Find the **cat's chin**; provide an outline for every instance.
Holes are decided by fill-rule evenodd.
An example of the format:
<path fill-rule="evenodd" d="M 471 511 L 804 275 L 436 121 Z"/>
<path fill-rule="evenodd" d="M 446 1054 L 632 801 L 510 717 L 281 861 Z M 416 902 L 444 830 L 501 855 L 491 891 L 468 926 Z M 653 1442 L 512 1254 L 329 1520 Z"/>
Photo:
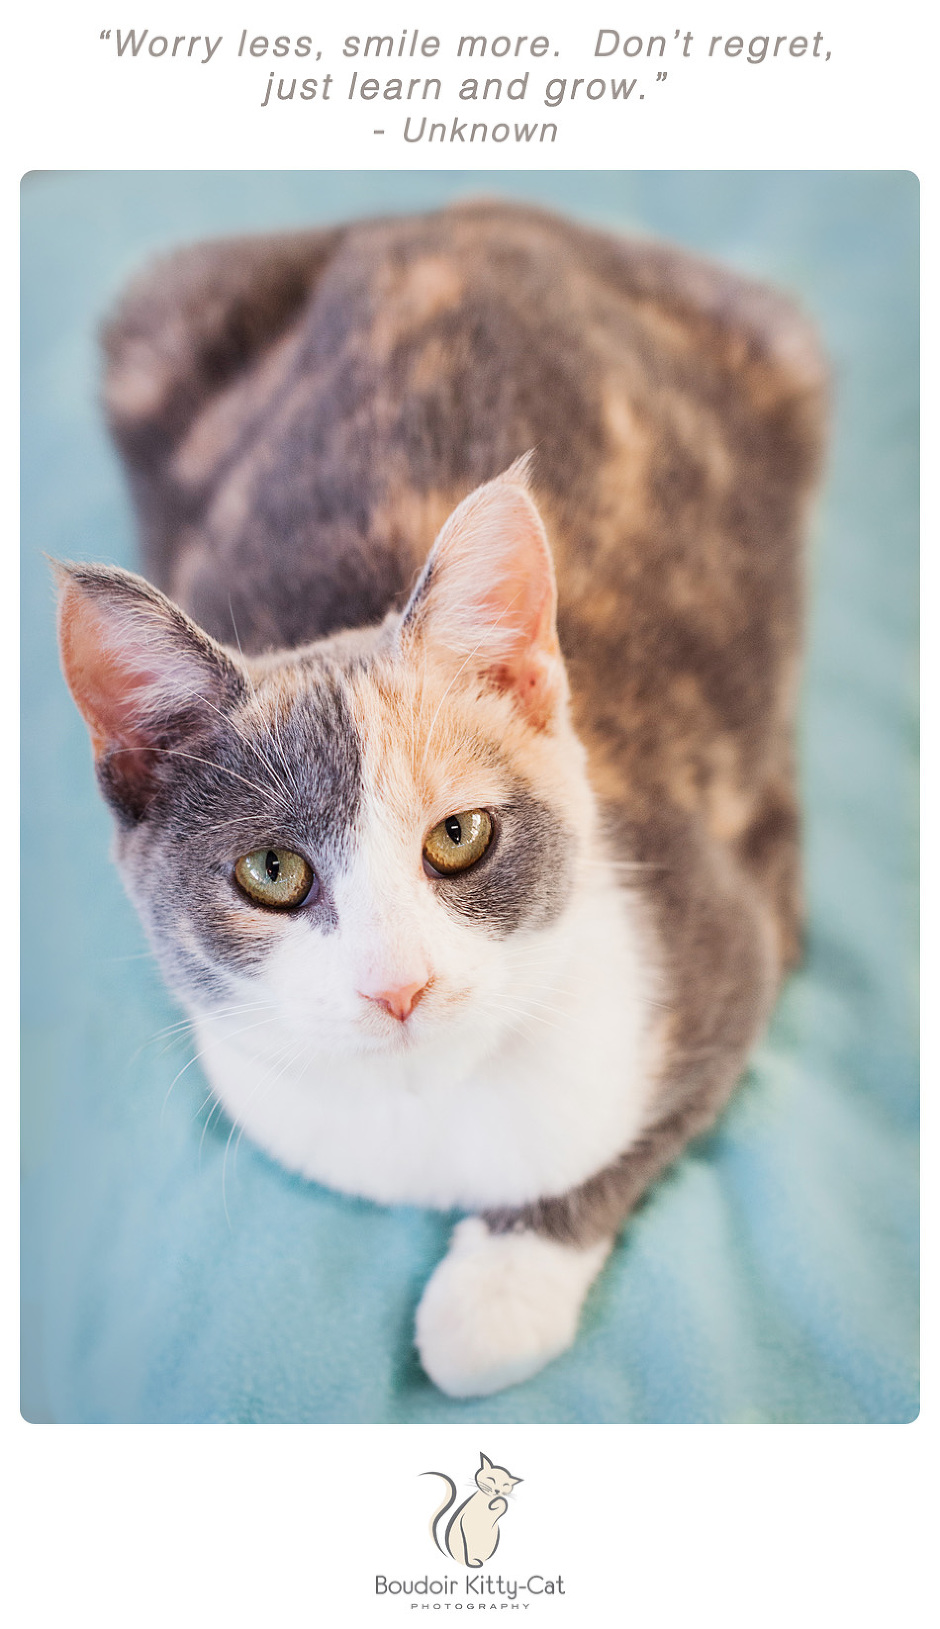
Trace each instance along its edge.
<path fill-rule="evenodd" d="M 385 1034 L 369 1034 L 350 1047 L 349 1056 L 377 1058 L 407 1055 L 427 1049 L 429 1038 L 427 1030 L 421 1031 L 407 1023 L 397 1023 L 393 1030 L 390 1025 Z"/>
<path fill-rule="evenodd" d="M 474 1022 L 464 1013 L 459 1017 L 416 1015 L 403 1023 L 392 1019 L 380 1031 L 371 1031 L 351 1044 L 346 1056 L 377 1059 L 407 1057 L 430 1058 L 439 1053 L 443 1060 L 457 1053 L 471 1052 L 484 1055 L 503 1038 L 503 1031 L 481 1022 Z"/>

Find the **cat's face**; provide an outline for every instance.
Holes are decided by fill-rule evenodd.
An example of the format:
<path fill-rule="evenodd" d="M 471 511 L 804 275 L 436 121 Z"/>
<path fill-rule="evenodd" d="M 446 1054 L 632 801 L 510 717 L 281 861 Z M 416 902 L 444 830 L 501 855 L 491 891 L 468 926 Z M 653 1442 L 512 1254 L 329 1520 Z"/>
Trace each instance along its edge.
<path fill-rule="evenodd" d="M 489 1497 L 500 1496 L 507 1497 L 522 1479 L 512 1477 L 504 1467 L 495 1466 L 481 1453 L 481 1465 L 475 1476 L 476 1483 L 481 1492 Z"/>
<path fill-rule="evenodd" d="M 461 1042 L 477 1048 L 514 1027 L 537 1025 L 546 1017 L 526 996 L 550 969 L 557 932 L 577 882 L 578 860 L 593 813 L 581 752 L 568 723 L 565 680 L 556 638 L 550 558 L 536 511 L 522 486 L 504 478 L 466 501 L 445 528 L 407 611 L 378 630 L 331 640 L 302 652 L 247 661 L 213 643 L 141 580 L 98 568 L 78 568 L 65 581 L 62 617 L 63 663 L 96 748 L 99 779 L 118 816 L 118 861 L 172 984 L 195 1011 L 218 1013 L 241 1045 L 292 1062 L 309 1055 L 397 1052 Z"/>

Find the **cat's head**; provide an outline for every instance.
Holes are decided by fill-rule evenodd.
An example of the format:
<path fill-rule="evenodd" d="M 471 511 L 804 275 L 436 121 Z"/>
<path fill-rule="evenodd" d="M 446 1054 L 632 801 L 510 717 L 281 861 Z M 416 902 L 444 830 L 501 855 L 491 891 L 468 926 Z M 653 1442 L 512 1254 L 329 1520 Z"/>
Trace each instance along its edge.
<path fill-rule="evenodd" d="M 514 1477 L 503 1467 L 493 1465 L 486 1455 L 481 1452 L 481 1464 L 475 1475 L 476 1486 L 489 1497 L 507 1496 L 523 1479 Z"/>
<path fill-rule="evenodd" d="M 466 498 L 445 523 L 404 613 L 389 616 L 380 628 L 340 635 L 297 651 L 250 658 L 214 642 L 172 603 L 137 576 L 100 566 L 60 567 L 60 645 L 65 674 L 91 734 L 99 783 L 117 819 L 117 860 L 171 983 L 195 1012 L 254 1008 L 258 1023 L 242 1044 L 304 1048 L 334 1055 L 396 1051 L 474 1035 L 478 1041 L 545 1018 L 526 1004 L 526 988 L 548 956 L 577 889 L 579 866 L 595 816 L 582 753 L 569 719 L 567 682 L 555 626 L 556 591 L 549 546 L 522 469 L 516 466 Z"/>

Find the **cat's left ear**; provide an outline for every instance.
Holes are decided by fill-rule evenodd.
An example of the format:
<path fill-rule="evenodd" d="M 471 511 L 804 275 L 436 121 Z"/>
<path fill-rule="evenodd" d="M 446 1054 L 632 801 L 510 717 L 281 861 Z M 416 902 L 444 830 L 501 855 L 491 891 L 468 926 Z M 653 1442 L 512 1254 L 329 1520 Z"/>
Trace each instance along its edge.
<path fill-rule="evenodd" d="M 140 819 L 163 778 L 167 762 L 213 732 L 224 705 L 243 690 L 244 679 L 226 653 L 169 600 L 141 578 L 116 568 L 54 563 L 59 597 L 59 641 L 64 676 L 89 729 L 99 780 L 106 798 L 122 817 Z"/>
<path fill-rule="evenodd" d="M 557 591 L 550 547 L 539 512 L 527 488 L 528 457 L 518 460 L 502 476 L 478 488 L 459 505 L 442 528 L 403 617 L 403 637 L 428 642 L 461 659 L 463 665 L 509 696 L 528 720 L 538 730 L 550 727 L 567 700 L 568 686 L 556 628 Z"/>

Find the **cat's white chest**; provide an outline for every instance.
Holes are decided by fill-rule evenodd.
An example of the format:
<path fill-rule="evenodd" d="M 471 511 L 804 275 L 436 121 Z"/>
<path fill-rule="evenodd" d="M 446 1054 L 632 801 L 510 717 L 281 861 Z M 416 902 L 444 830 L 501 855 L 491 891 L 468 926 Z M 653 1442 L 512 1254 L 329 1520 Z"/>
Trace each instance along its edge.
<path fill-rule="evenodd" d="M 203 1061 L 213 1088 L 236 1123 L 284 1165 L 336 1189 L 380 1202 L 468 1208 L 517 1205 L 568 1191 L 618 1156 L 638 1134 L 649 1094 L 651 1071 L 648 979 L 628 938 L 612 936 L 607 922 L 602 956 L 579 955 L 564 996 L 479 1058 L 460 1040 L 450 1046 L 445 1035 L 433 1048 L 348 1059 L 306 1057 L 303 1064 L 284 1064 L 249 1051 L 237 1035 L 227 1039 L 212 1022 L 199 1029 Z"/>

